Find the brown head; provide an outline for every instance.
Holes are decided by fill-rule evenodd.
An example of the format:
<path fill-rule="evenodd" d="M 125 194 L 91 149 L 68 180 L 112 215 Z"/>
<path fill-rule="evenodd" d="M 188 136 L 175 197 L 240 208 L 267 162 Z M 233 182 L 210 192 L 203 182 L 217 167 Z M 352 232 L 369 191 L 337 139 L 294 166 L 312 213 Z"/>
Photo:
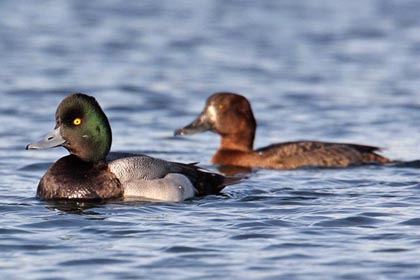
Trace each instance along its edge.
<path fill-rule="evenodd" d="M 252 151 L 256 127 L 256 122 L 249 102 L 245 97 L 238 94 L 225 92 L 216 93 L 209 97 L 201 114 L 190 124 L 181 129 L 175 130 L 175 135 L 187 135 L 205 131 L 212 131 L 222 136 L 220 149 L 225 149 L 245 151 Z"/>

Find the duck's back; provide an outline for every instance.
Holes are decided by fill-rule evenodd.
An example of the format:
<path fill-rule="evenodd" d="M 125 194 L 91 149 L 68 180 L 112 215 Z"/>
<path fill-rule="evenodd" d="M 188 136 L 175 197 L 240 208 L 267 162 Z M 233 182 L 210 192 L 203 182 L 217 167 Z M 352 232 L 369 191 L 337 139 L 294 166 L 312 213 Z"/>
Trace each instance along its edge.
<path fill-rule="evenodd" d="M 388 163 L 392 161 L 376 153 L 380 150 L 378 147 L 364 145 L 326 142 L 312 141 L 296 141 L 271 145 L 257 150 L 254 152 L 273 168 L 297 168 L 307 166 L 334 167 L 345 167 L 353 165 L 380 163 Z"/>
<path fill-rule="evenodd" d="M 43 177 L 38 185 L 37 194 L 41 199 L 66 199 L 89 200 L 99 200 L 122 197 L 123 191 L 120 183 L 116 176 L 108 170 L 108 165 L 104 162 L 92 163 L 83 161 L 72 155 L 69 155 L 58 160 L 47 172 Z"/>
<path fill-rule="evenodd" d="M 170 173 L 182 173 L 182 168 L 177 164 L 145 155 L 141 154 L 124 153 L 116 152 L 111 152 L 107 157 L 108 164 L 111 171 L 122 181 L 138 180 L 139 179 L 146 180 L 150 180 L 162 178 Z"/>

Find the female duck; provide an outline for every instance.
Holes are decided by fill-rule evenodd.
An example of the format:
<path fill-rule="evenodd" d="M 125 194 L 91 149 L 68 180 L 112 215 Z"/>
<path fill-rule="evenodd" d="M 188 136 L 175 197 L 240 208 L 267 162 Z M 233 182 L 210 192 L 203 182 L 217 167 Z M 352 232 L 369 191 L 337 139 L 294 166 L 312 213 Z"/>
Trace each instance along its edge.
<path fill-rule="evenodd" d="M 99 105 L 93 97 L 78 93 L 71 95 L 64 99 L 58 107 L 56 113 L 56 128 L 38 142 L 28 145 L 26 149 L 46 149 L 63 145 L 71 154 L 56 161 L 42 178 L 38 186 L 37 195 L 42 199 L 104 200 L 126 197 L 139 197 L 151 200 L 176 201 L 181 201 L 197 195 L 204 195 L 218 193 L 227 185 L 237 183 L 238 179 L 225 177 L 218 174 L 203 171 L 193 164 L 185 164 L 161 160 L 143 155 L 116 153 L 108 154 L 111 146 L 112 138 L 111 129 L 107 118 Z"/>
<path fill-rule="evenodd" d="M 380 149 L 376 147 L 354 144 L 336 143 L 313 141 L 299 141 L 274 144 L 257 150 L 253 150 L 253 145 L 256 127 L 256 122 L 249 101 L 241 95 L 233 93 L 216 93 L 209 97 L 204 109 L 197 119 L 185 127 L 175 131 L 175 135 L 187 135 L 209 130 L 221 135 L 221 145 L 212 159 L 212 163 L 216 164 L 249 167 L 254 167 L 278 169 L 290 169 L 308 166 L 339 167 L 371 163 L 388 163 L 392 161 L 376 153 Z"/>

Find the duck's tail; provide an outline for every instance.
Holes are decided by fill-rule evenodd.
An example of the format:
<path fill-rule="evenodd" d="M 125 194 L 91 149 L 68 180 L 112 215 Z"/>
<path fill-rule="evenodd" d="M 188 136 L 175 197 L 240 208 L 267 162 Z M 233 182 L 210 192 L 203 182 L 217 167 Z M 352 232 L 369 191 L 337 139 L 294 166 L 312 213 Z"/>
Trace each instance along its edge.
<path fill-rule="evenodd" d="M 241 176 L 224 176 L 220 174 L 211 172 L 197 166 L 195 162 L 190 164 L 182 164 L 184 167 L 182 173 L 188 177 L 192 182 L 192 183 L 197 190 L 199 196 L 201 196 L 220 193 L 226 186 L 237 184 L 241 182 L 245 177 Z"/>
<path fill-rule="evenodd" d="M 241 177 L 225 176 L 215 173 L 199 170 L 199 179 L 196 186 L 200 196 L 201 195 L 216 194 L 223 190 L 227 186 L 237 184 L 241 182 L 245 178 Z"/>
<path fill-rule="evenodd" d="M 378 147 L 365 145 L 353 144 L 347 144 L 361 153 L 363 158 L 363 162 L 368 163 L 391 163 L 395 161 L 378 154 L 379 151 L 380 153 L 382 149 Z"/>

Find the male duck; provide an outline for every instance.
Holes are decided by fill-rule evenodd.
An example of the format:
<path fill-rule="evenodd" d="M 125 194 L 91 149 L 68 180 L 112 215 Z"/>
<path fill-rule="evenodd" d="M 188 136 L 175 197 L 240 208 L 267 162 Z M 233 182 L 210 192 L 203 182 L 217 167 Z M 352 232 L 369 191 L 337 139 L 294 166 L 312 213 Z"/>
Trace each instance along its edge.
<path fill-rule="evenodd" d="M 181 201 L 196 196 L 219 193 L 226 185 L 237 183 L 239 179 L 204 171 L 193 164 L 186 164 L 166 161 L 143 155 L 122 153 L 109 153 L 112 140 L 111 129 L 107 117 L 95 99 L 87 95 L 78 93 L 66 97 L 57 108 L 55 129 L 38 142 L 27 145 L 26 149 L 46 149 L 59 146 L 65 147 L 71 154 L 56 161 L 42 178 L 38 186 L 37 195 L 42 199 L 102 200 L 129 197 L 141 197 L 142 199 L 168 201 Z"/>
<path fill-rule="evenodd" d="M 256 127 L 256 122 L 249 101 L 244 97 L 238 94 L 222 92 L 216 93 L 209 97 L 201 114 L 190 124 L 181 129 L 175 130 L 175 135 L 187 135 L 209 130 L 221 135 L 221 145 L 212 159 L 212 163 L 216 164 L 246 167 L 255 167 L 277 169 L 290 169 L 308 166 L 339 167 L 372 163 L 389 163 L 391 160 L 377 154 L 379 148 L 371 146 L 352 144 L 311 141 L 300 141 L 280 143 L 253 150 L 253 145 Z"/>

